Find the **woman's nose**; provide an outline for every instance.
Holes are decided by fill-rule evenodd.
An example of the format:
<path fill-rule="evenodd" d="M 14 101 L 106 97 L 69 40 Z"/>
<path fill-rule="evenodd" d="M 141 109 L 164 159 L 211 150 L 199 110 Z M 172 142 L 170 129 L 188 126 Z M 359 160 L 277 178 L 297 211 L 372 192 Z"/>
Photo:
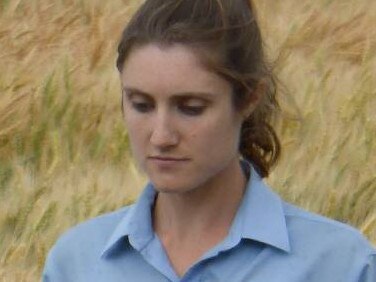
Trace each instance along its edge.
<path fill-rule="evenodd" d="M 152 133 L 150 139 L 151 144 L 157 147 L 168 147 L 176 145 L 178 142 L 178 135 L 173 125 L 172 120 L 168 115 L 169 114 L 160 114 L 155 117 L 155 119 L 152 128 Z"/>

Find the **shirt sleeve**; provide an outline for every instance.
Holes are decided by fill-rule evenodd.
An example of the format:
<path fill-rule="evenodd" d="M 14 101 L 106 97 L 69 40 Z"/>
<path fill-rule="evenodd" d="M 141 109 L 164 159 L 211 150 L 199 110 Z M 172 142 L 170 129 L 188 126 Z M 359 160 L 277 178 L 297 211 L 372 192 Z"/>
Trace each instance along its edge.
<path fill-rule="evenodd" d="M 369 256 L 368 262 L 363 269 L 362 274 L 361 272 L 360 280 L 357 282 L 376 282 L 376 254 L 374 254 Z"/>
<path fill-rule="evenodd" d="M 55 253 L 57 253 L 55 248 L 53 247 L 48 254 L 48 255 L 45 262 L 44 268 L 42 273 L 42 277 L 41 281 L 44 282 L 60 282 L 67 281 L 67 277 L 64 277 L 63 273 L 60 268 L 59 266 L 58 259 L 59 255 Z"/>
<path fill-rule="evenodd" d="M 56 271 L 54 270 L 55 266 L 51 257 L 52 255 L 50 251 L 46 259 L 42 275 L 42 282 L 50 282 L 57 281 L 59 280 L 52 278 L 55 277 L 55 273 Z"/>

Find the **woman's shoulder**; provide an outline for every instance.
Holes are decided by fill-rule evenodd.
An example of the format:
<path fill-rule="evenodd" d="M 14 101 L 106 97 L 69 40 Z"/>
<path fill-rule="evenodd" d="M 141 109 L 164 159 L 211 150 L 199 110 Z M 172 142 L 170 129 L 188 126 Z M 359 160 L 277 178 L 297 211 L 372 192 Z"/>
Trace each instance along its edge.
<path fill-rule="evenodd" d="M 73 251 L 78 249 L 83 250 L 87 248 L 91 252 L 101 253 L 101 248 L 103 248 L 107 241 L 114 231 L 119 222 L 125 217 L 132 205 L 129 205 L 112 212 L 109 212 L 87 220 L 74 226 L 66 231 L 58 238 L 51 250 L 56 254 L 68 253 L 71 255 Z"/>
<path fill-rule="evenodd" d="M 361 256 L 376 256 L 376 250 L 360 231 L 349 224 L 332 219 L 303 209 L 288 203 L 284 203 L 285 216 L 291 244 L 307 246 L 303 249 L 309 249 L 309 251 L 325 252 L 327 253 L 333 250 L 338 256 L 342 252 L 348 252 L 354 255 L 358 254 Z"/>
<path fill-rule="evenodd" d="M 83 222 L 71 228 L 61 235 L 50 250 L 46 259 L 45 266 L 43 272 L 43 281 L 50 281 L 49 279 L 56 281 L 82 281 L 78 278 L 84 273 L 91 273 L 94 266 L 98 265 L 99 259 L 107 242 L 116 228 L 122 220 L 129 212 L 131 205 L 93 218 Z"/>

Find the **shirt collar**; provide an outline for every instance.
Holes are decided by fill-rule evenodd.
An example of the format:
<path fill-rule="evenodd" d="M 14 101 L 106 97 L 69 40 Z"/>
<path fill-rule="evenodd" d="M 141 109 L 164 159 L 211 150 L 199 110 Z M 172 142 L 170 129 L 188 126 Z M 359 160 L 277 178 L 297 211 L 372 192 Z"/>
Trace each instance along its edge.
<path fill-rule="evenodd" d="M 270 245 L 287 252 L 291 252 L 285 216 L 281 198 L 270 189 L 264 182 L 253 166 L 248 161 L 241 161 L 243 169 L 247 167 L 250 172 L 250 175 L 246 190 L 240 207 L 235 218 L 234 224 L 239 224 L 240 228 L 241 237 L 254 240 Z"/>
<path fill-rule="evenodd" d="M 102 252 L 101 256 L 103 257 L 111 253 L 124 237 L 128 237 L 129 242 L 136 250 L 141 251 L 154 236 L 154 230 L 153 232 L 151 211 L 154 203 L 156 192 L 151 183 L 148 183 L 144 189 L 136 203 L 130 206 L 125 215 L 116 227 Z"/>
<path fill-rule="evenodd" d="M 246 190 L 241 204 L 236 215 L 232 226 L 230 232 L 235 233 L 242 238 L 254 240 L 270 245 L 287 252 L 291 252 L 283 207 L 281 199 L 273 192 L 269 188 L 262 180 L 260 176 L 249 162 L 242 160 L 241 162 L 243 169 L 248 170 L 250 175 Z M 155 235 L 152 226 L 152 221 L 151 210 L 154 203 L 156 192 L 151 183 L 148 183 L 138 200 L 135 204 L 131 205 L 125 215 L 115 229 L 102 252 L 102 257 L 106 256 L 112 252 L 124 237 L 128 237 L 129 242 L 136 250 L 141 251 Z"/>

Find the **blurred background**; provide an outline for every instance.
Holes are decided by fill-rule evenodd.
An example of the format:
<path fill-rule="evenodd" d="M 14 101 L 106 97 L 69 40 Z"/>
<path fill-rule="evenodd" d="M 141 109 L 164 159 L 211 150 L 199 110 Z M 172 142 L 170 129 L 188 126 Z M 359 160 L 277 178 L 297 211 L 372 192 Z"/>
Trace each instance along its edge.
<path fill-rule="evenodd" d="M 146 180 L 137 170 L 129 152 L 129 146 L 120 108 L 120 85 L 115 65 L 117 43 L 124 25 L 141 1 L 132 0 L 0 0 L 0 281 L 39 281 L 46 254 L 58 236 L 68 228 L 82 221 L 130 203 L 136 199 Z M 376 242 L 376 0 L 321 0 L 309 1 L 287 0 L 255 0 L 268 56 L 281 83 L 280 104 L 282 109 L 280 118 L 275 124 L 282 143 L 282 158 L 266 182 L 289 201 L 310 210 L 355 226 L 375 245 Z"/>

